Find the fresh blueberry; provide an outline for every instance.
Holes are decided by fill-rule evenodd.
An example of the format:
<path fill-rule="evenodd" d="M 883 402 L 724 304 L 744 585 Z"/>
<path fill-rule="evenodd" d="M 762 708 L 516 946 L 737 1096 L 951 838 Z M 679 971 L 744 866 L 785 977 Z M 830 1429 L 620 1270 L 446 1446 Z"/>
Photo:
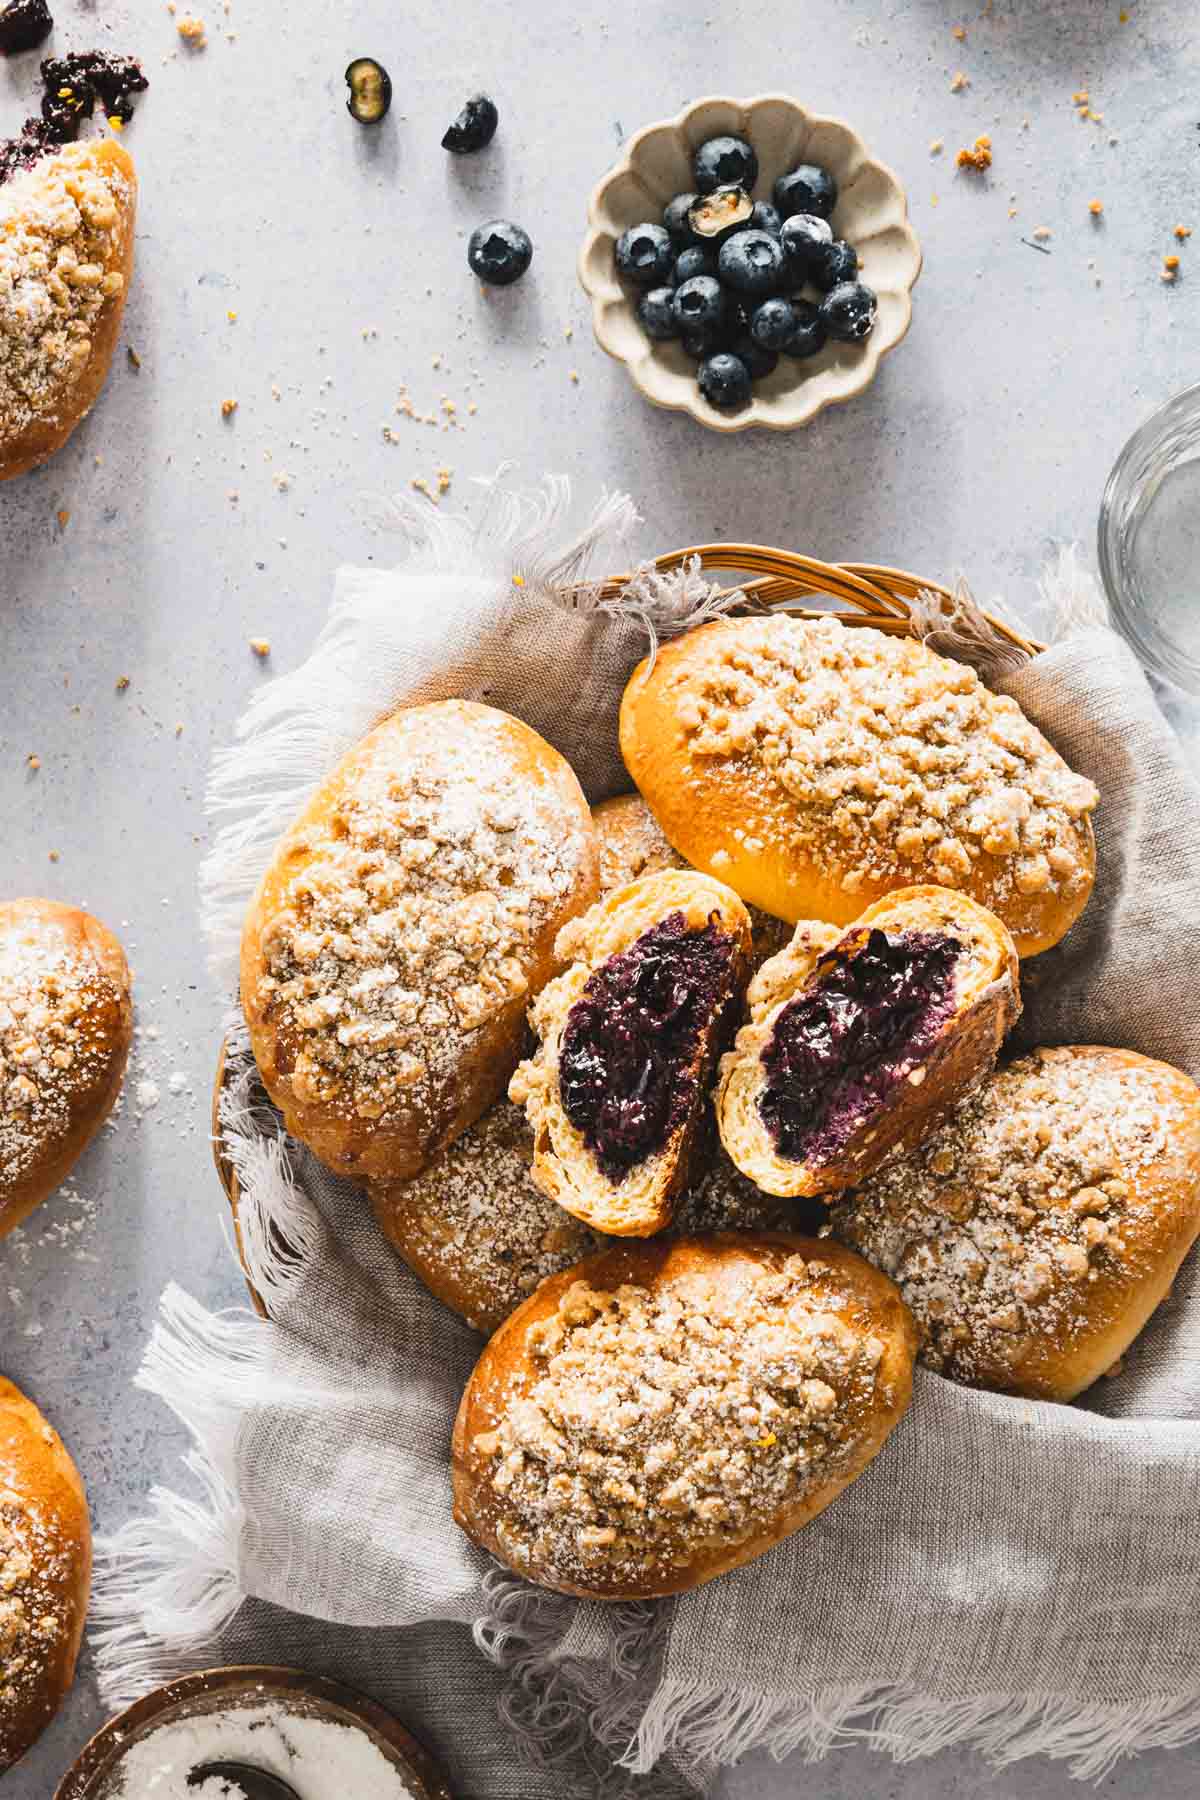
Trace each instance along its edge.
<path fill-rule="evenodd" d="M 815 215 L 797 214 L 785 219 L 780 240 L 785 261 L 788 279 L 797 285 L 812 279 L 819 260 L 833 242 L 832 231 L 827 221 Z"/>
<path fill-rule="evenodd" d="M 518 280 L 529 267 L 533 250 L 531 239 L 522 228 L 508 221 L 496 220 L 482 225 L 473 232 L 468 243 L 468 262 L 472 271 L 482 282 L 495 286 L 506 286 Z"/>
<path fill-rule="evenodd" d="M 674 305 L 676 318 L 682 330 L 699 327 L 711 331 L 717 330 L 725 321 L 726 299 L 721 284 L 714 276 L 701 275 L 688 280 L 675 291 Z"/>
<path fill-rule="evenodd" d="M 737 185 L 729 185 L 717 189 L 709 195 L 702 196 L 693 203 L 688 215 L 689 226 L 696 242 L 715 245 L 733 233 L 748 226 L 753 212 L 753 203 L 749 191 Z"/>
<path fill-rule="evenodd" d="M 784 348 L 795 330 L 798 316 L 796 303 L 783 297 L 774 297 L 762 301 L 752 313 L 749 326 L 749 333 L 753 341 L 764 349 L 775 351 Z"/>
<path fill-rule="evenodd" d="M 710 404 L 722 410 L 733 410 L 746 404 L 751 396 L 751 377 L 746 365 L 739 357 L 728 352 L 719 352 L 703 361 L 697 374 L 700 390 Z"/>
<path fill-rule="evenodd" d="M 615 252 L 616 265 L 619 273 L 638 286 L 649 289 L 669 282 L 675 253 L 669 234 L 663 226 L 647 222 L 628 228 L 617 240 Z"/>
<path fill-rule="evenodd" d="M 499 120 L 498 110 L 490 97 L 480 94 L 468 100 L 441 140 L 442 147 L 453 154 L 473 153 L 487 146 L 495 135 Z"/>
<path fill-rule="evenodd" d="M 847 242 L 835 239 L 821 250 L 815 259 L 810 278 L 818 288 L 826 292 L 839 285 L 856 281 L 859 268 L 859 261 L 856 250 Z"/>
<path fill-rule="evenodd" d="M 826 219 L 832 215 L 838 196 L 837 184 L 827 171 L 815 165 L 801 165 L 790 172 L 779 177 L 774 184 L 773 193 L 774 202 L 784 220 L 797 213 L 813 214 Z"/>
<path fill-rule="evenodd" d="M 816 354 L 824 346 L 827 334 L 820 308 L 807 300 L 796 298 L 789 302 L 796 320 L 787 340 L 780 346 L 784 354 L 795 359 L 802 359 Z"/>
<path fill-rule="evenodd" d="M 874 292 L 862 283 L 856 281 L 841 284 L 833 289 L 820 304 L 820 313 L 827 335 L 842 342 L 856 342 L 866 338 L 874 325 L 877 309 L 877 298 Z"/>
<path fill-rule="evenodd" d="M 725 331 L 704 326 L 689 327 L 682 329 L 680 340 L 686 354 L 699 362 L 707 358 L 723 347 L 725 339 Z"/>
<path fill-rule="evenodd" d="M 672 279 L 676 287 L 698 275 L 716 275 L 718 270 L 717 257 L 711 247 L 691 246 L 680 253 L 675 262 Z"/>
<path fill-rule="evenodd" d="M 699 197 L 695 192 L 677 194 L 665 207 L 662 222 L 677 249 L 687 248 L 696 242 L 687 218 L 691 209 Z"/>
<path fill-rule="evenodd" d="M 777 239 L 780 235 L 783 219 L 775 206 L 768 202 L 755 202 L 750 222 L 754 228 L 766 231 Z"/>
<path fill-rule="evenodd" d="M 674 311 L 674 288 L 662 286 L 650 290 L 643 295 L 637 306 L 638 317 L 648 336 L 655 340 L 669 340 L 679 335 L 679 324 Z"/>
<path fill-rule="evenodd" d="M 758 159 L 751 145 L 743 139 L 732 136 L 718 136 L 707 141 L 695 152 L 693 169 L 697 190 L 702 194 L 709 194 L 721 186 L 736 185 L 752 190 L 758 178 Z"/>
<path fill-rule="evenodd" d="M 758 344 L 749 332 L 745 332 L 729 340 L 728 351 L 745 364 L 752 380 L 758 380 L 772 373 L 779 361 L 778 352 Z"/>
<path fill-rule="evenodd" d="M 775 291 L 783 278 L 785 258 L 780 241 L 764 231 L 748 229 L 729 237 L 721 246 L 717 263 L 721 281 L 741 292 L 756 297 L 763 297 Z"/>

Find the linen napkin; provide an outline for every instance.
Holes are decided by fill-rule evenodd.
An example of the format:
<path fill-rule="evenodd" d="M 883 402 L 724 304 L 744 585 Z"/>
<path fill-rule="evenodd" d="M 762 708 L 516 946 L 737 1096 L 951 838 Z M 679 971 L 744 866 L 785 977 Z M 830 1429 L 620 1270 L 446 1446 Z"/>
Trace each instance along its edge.
<path fill-rule="evenodd" d="M 105 1696 L 115 1705 L 186 1668 L 217 1660 L 282 1659 L 342 1676 L 390 1704 L 449 1761 L 456 1790 L 480 1800 L 704 1791 L 717 1767 L 758 1746 L 820 1754 L 856 1736 L 903 1758 L 970 1741 L 999 1762 L 1042 1751 L 1094 1776 L 1121 1754 L 1200 1736 L 1200 1616 L 1193 1602 L 1200 1465 L 1200 1294 L 1194 1257 L 1131 1355 L 1126 1373 L 1069 1408 L 973 1393 L 920 1371 L 912 1410 L 867 1473 L 813 1524 L 753 1564 L 676 1601 L 609 1607 L 547 1595 L 498 1570 L 453 1527 L 446 1465 L 452 1414 L 481 1342 L 385 1250 L 362 1197 L 282 1136 L 235 1032 L 223 1140 L 241 1180 L 243 1250 L 272 1317 L 213 1316 L 177 1290 L 169 1290 L 139 1378 L 190 1427 L 199 1497 L 156 1491 L 147 1515 L 101 1545 L 97 1649 Z M 582 583 L 586 559 L 632 511 L 615 500 L 562 555 L 545 550 L 566 496 L 553 486 L 537 504 L 510 502 L 475 536 L 443 519 L 400 573 L 342 573 L 330 626 L 306 667 L 265 690 L 213 784 L 223 828 L 203 883 L 219 974 L 229 983 L 242 911 L 278 834 L 340 752 L 395 704 L 462 692 L 523 715 L 570 756 L 593 799 L 624 784 L 613 751 L 619 690 L 644 642 L 635 616 L 670 631 L 724 604 L 693 570 L 671 583 L 644 574 L 612 615 Z M 1110 631 L 1093 628 L 996 679 L 1100 790 L 1098 887 L 1083 921 L 1027 984 L 1026 1041 L 1127 1043 L 1200 1074 L 1200 989 L 1192 961 L 1200 915 L 1200 797 L 1135 661 Z"/>

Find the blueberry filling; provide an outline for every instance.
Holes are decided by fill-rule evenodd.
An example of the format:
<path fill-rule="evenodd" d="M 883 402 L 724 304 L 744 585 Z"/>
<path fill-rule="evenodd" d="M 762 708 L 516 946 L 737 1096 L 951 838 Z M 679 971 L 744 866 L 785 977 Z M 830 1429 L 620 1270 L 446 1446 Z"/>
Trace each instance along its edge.
<path fill-rule="evenodd" d="M 134 114 L 130 95 L 146 90 L 148 82 L 136 60 L 98 51 L 44 60 L 40 70 L 43 88 L 40 117 L 27 118 L 18 137 L 0 143 L 0 184 L 78 136 L 81 122 L 92 117 L 98 99 L 107 117 L 127 124 Z"/>
<path fill-rule="evenodd" d="M 675 912 L 640 935 L 628 949 L 607 959 L 591 976 L 568 1015 L 559 1051 L 559 1087 L 563 1108 L 607 1179 L 618 1184 L 631 1168 L 661 1148 L 686 1117 L 697 1093 L 696 1054 L 703 1033 L 715 1017 L 728 1011 L 733 989 L 731 941 L 713 918 L 703 929 L 689 929 L 684 913 Z"/>
<path fill-rule="evenodd" d="M 767 1080 L 758 1100 L 759 1111 L 781 1157 L 822 1161 L 837 1153 L 907 1072 L 910 1064 L 926 1055 L 953 1006 L 953 975 L 962 946 L 956 939 L 929 932 L 888 933 L 875 929 L 851 935 L 819 960 L 814 980 L 783 1008 L 761 1057 Z"/>

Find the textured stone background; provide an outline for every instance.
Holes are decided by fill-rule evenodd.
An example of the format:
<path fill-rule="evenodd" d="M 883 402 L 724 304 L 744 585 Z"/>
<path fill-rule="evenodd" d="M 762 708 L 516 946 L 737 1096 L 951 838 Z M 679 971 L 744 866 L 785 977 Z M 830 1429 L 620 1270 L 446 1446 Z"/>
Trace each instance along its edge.
<path fill-rule="evenodd" d="M 1160 401 L 1195 377 L 1200 258 L 1200 51 L 1193 0 L 1101 0 L 1003 0 L 959 14 L 947 0 L 687 8 L 668 0 L 612 0 L 606 9 L 358 0 L 353 8 L 200 0 L 209 47 L 186 53 L 162 5 L 60 0 L 56 48 L 104 46 L 141 53 L 153 84 L 126 139 L 142 170 L 139 268 L 123 331 L 141 371 L 119 354 L 103 402 L 53 465 L 0 491 L 0 888 L 82 901 L 122 932 L 137 970 L 140 1040 L 122 1115 L 80 1165 L 75 1183 L 0 1248 L 0 1352 L 6 1372 L 37 1396 L 78 1455 L 100 1527 L 113 1527 L 178 1466 L 180 1432 L 129 1387 L 159 1292 L 172 1276 L 209 1302 L 237 1301 L 205 1131 L 220 1003 L 207 983 L 193 908 L 205 769 L 265 669 L 246 640 L 269 637 L 274 672 L 300 660 L 321 622 L 337 561 L 388 555 L 360 520 L 359 502 L 453 467 L 452 503 L 472 506 L 471 479 L 512 457 L 528 475 L 564 469 L 588 501 L 604 484 L 632 491 L 645 514 L 638 554 L 723 535 L 955 575 L 1030 612 L 1042 559 L 1064 537 L 1091 545 L 1102 482 L 1125 436 Z M 848 118 L 905 180 L 926 256 L 912 332 L 866 396 L 793 436 L 718 436 L 644 405 L 593 342 L 573 267 L 588 192 L 626 133 L 704 93 L 771 89 Z M 728 1777 L 730 1800 L 774 1800 L 801 1791 L 836 1796 L 1065 1796 L 1065 1772 L 1039 1762 L 995 1776 L 959 1754 L 906 1770 L 858 1750 L 811 1770 L 751 1764 Z M 537 246 L 531 274 L 515 290 L 484 296 L 464 267 L 466 233 L 496 213 L 523 221 Z M 3 1791 L 14 1800 L 44 1800 L 100 1713 L 86 1668 L 69 1707 Z M 361 52 L 387 62 L 397 87 L 391 119 L 373 136 L 346 117 L 340 73 Z M 482 84 L 497 97 L 503 125 L 491 153 L 470 162 L 446 158 L 438 138 L 465 95 Z M 1104 1791 L 1191 1797 L 1200 1771 L 1195 1750 L 1126 1765 Z M 4 129 L 14 129 L 33 97 L 35 58 L 0 66 Z M 1177 220 L 1198 226 L 1176 288 L 1162 287 L 1157 271 Z M 986 181 L 955 175 L 953 150 L 989 131 L 996 165 Z M 438 431 L 394 411 L 403 385 L 421 413 L 454 402 L 457 428 Z M 1078 121 L 1070 96 L 1086 86 L 1103 124 Z M 1038 224 L 1052 229 L 1047 256 L 1021 243 Z M 158 1104 L 138 1108 L 138 1081 L 157 1084 Z"/>

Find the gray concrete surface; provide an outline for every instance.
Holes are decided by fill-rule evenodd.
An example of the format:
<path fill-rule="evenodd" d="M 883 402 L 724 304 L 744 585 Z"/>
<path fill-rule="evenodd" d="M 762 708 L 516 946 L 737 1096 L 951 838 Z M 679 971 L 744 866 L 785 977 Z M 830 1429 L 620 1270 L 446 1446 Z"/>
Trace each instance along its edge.
<path fill-rule="evenodd" d="M 122 932 L 137 970 L 140 1038 L 124 1108 L 62 1194 L 0 1248 L 0 1352 L 6 1372 L 36 1395 L 76 1450 L 100 1527 L 114 1527 L 177 1470 L 180 1433 L 129 1386 L 159 1294 L 172 1277 L 211 1303 L 238 1300 L 205 1133 L 219 1003 L 205 976 L 193 905 L 205 769 L 256 683 L 302 658 L 321 620 L 338 560 L 387 555 L 360 520 L 359 501 L 453 468 L 452 501 L 471 506 L 470 478 L 514 457 L 528 473 L 565 469 L 588 499 L 604 484 L 630 489 L 644 510 L 640 553 L 725 535 L 969 578 L 1028 611 L 1046 550 L 1065 536 L 1091 542 L 1102 481 L 1125 436 L 1160 400 L 1195 378 L 1200 244 L 1200 49 L 1192 0 L 1093 0 L 991 0 L 962 14 L 947 0 L 687 8 L 668 0 L 611 0 L 606 9 L 358 0 L 353 8 L 202 0 L 208 48 L 186 53 L 162 5 L 59 0 L 57 45 L 138 51 L 153 83 L 126 138 L 143 176 L 138 272 L 123 334 L 141 370 L 119 353 L 103 403 L 51 466 L 0 491 L 0 891 L 43 893 L 86 903 Z M 720 438 L 645 406 L 593 342 L 573 267 L 588 192 L 626 133 L 703 93 L 777 89 L 850 119 L 906 181 L 927 258 L 911 334 L 866 396 L 796 435 Z M 753 1763 L 727 1777 L 727 1800 L 782 1800 L 782 1795 L 1055 1797 L 1069 1792 L 1062 1769 L 1031 1763 L 996 1776 L 959 1754 L 909 1769 L 854 1751 L 813 1770 Z M 537 245 L 531 275 L 513 291 L 484 296 L 465 269 L 466 233 L 496 213 L 523 221 Z M 69 1706 L 3 1791 L 14 1800 L 44 1800 L 100 1713 L 86 1666 Z M 381 56 L 396 80 L 392 118 L 373 136 L 346 117 L 340 71 L 355 53 Z M 438 148 L 443 126 L 479 84 L 496 95 L 504 122 L 491 154 L 455 163 Z M 1184 1800 L 1200 1777 L 1195 1749 L 1123 1766 L 1103 1791 Z M 32 96 L 35 58 L 0 66 L 4 128 L 16 127 Z M 955 174 L 952 153 L 987 131 L 996 157 L 988 179 Z M 1198 226 L 1173 289 L 1157 277 L 1177 221 Z M 420 413 L 455 404 L 440 430 L 395 411 L 404 388 Z M 1071 95 L 1086 87 L 1103 123 L 1078 120 Z M 269 668 L 247 648 L 255 635 L 271 640 Z M 138 1081 L 156 1083 L 158 1104 L 138 1107 Z M 1046 225 L 1045 255 L 1021 240 Z"/>

